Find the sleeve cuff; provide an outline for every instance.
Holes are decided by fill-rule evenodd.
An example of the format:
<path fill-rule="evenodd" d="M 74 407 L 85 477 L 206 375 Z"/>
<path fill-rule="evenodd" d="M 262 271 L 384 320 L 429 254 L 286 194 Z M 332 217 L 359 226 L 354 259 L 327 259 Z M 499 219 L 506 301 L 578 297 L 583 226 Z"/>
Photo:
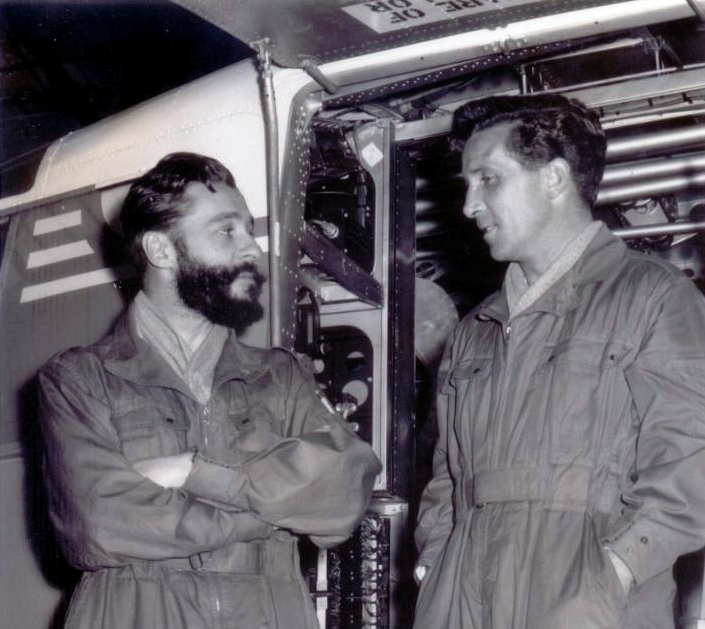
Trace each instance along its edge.
<path fill-rule="evenodd" d="M 670 567 L 673 562 L 672 550 L 668 544 L 661 541 L 657 542 L 656 526 L 647 519 L 623 523 L 616 533 L 606 536 L 602 541 L 602 545 L 615 553 L 630 570 L 637 586 L 642 584 Z"/>
<path fill-rule="evenodd" d="M 243 488 L 246 482 L 246 476 L 241 470 L 205 460 L 200 454 L 196 453 L 191 470 L 182 488 L 191 494 L 203 499 L 217 501 L 245 511 L 251 510 Z"/>

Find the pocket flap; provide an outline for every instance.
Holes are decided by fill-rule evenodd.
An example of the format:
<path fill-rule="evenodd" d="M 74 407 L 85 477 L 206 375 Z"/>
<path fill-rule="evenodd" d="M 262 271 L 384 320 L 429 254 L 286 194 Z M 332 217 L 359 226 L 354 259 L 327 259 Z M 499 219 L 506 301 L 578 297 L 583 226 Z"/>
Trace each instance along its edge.
<path fill-rule="evenodd" d="M 591 371 L 596 371 L 620 365 L 628 354 L 631 348 L 627 343 L 614 340 L 605 341 L 576 337 L 560 341 L 555 345 L 544 349 L 539 363 L 574 366 Z"/>
<path fill-rule="evenodd" d="M 113 423 L 119 436 L 122 441 L 137 438 L 151 436 L 157 432 L 157 427 L 159 419 L 154 408 L 146 408 L 141 410 L 136 410 L 121 416 L 113 418 Z"/>
<path fill-rule="evenodd" d="M 450 377 L 451 382 L 459 380 L 463 380 L 476 377 L 481 376 L 489 372 L 492 362 L 491 358 L 487 357 L 480 358 L 472 358 L 459 362 L 451 372 Z"/>

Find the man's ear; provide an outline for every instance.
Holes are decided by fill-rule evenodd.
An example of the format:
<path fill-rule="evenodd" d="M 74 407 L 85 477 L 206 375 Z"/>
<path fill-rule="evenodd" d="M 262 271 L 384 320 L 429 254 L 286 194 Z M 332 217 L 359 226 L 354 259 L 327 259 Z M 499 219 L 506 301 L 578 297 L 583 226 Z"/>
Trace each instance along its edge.
<path fill-rule="evenodd" d="M 562 158 L 555 158 L 542 168 L 542 182 L 547 195 L 551 199 L 555 199 L 566 191 L 572 182 L 572 175 L 570 167 L 566 160 Z"/>
<path fill-rule="evenodd" d="M 151 265 L 157 268 L 168 269 L 173 269 L 177 268 L 177 261 L 176 250 L 170 237 L 166 233 L 155 231 L 147 231 L 142 235 L 141 242 L 145 255 Z"/>

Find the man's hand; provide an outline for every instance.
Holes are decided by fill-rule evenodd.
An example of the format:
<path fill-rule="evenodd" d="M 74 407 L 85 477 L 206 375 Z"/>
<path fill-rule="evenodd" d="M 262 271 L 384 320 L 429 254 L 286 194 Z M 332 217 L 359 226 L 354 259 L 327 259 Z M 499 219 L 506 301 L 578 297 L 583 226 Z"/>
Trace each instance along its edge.
<path fill-rule="evenodd" d="M 420 585 L 426 574 L 428 570 L 428 566 L 421 564 L 415 567 L 413 574 L 415 580 L 417 585 Z"/>
<path fill-rule="evenodd" d="M 184 483 L 191 470 L 193 463 L 192 461 L 193 457 L 193 452 L 186 452 L 182 454 L 144 459 L 133 464 L 134 469 L 140 474 L 159 485 L 165 488 L 180 488 Z"/>

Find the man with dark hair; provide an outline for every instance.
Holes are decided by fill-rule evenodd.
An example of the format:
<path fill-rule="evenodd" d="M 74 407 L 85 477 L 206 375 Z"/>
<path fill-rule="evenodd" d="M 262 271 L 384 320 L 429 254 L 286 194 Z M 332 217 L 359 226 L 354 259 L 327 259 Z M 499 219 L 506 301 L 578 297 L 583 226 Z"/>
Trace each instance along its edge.
<path fill-rule="evenodd" d="M 354 530 L 363 515 L 380 465 L 370 447 L 356 437 L 340 416 L 329 411 L 310 378 L 287 351 L 250 348 L 237 340 L 237 334 L 263 315 L 258 299 L 264 279 L 255 264 L 261 252 L 253 236 L 253 219 L 229 171 L 216 160 L 187 152 L 166 157 L 132 185 L 120 215 L 123 234 L 143 275 L 142 288 L 112 333 L 92 347 L 71 349 L 53 358 L 40 372 L 42 423 L 45 436 L 49 511 L 67 560 L 84 573 L 71 603 L 66 624 L 73 629 L 191 629 L 223 627 L 230 629 L 317 629 L 317 621 L 298 564 L 297 535 L 307 535 L 322 548 L 341 542 Z"/>
<path fill-rule="evenodd" d="M 703 547 L 705 539 L 705 301 L 685 275 L 665 262 L 628 249 L 591 215 L 605 161 L 606 141 L 597 116 L 576 100 L 547 96 L 497 97 L 466 105 L 455 113 L 455 141 L 463 151 L 462 170 L 468 187 L 464 213 L 477 224 L 494 260 L 510 262 L 501 291 L 489 297 L 461 322 L 448 345 L 439 373 L 438 407 L 439 437 L 434 458 L 434 476 L 423 494 L 416 536 L 420 553 L 415 574 L 421 582 L 415 626 L 419 629 L 664 629 L 674 626 L 672 564 L 679 555 Z"/>

